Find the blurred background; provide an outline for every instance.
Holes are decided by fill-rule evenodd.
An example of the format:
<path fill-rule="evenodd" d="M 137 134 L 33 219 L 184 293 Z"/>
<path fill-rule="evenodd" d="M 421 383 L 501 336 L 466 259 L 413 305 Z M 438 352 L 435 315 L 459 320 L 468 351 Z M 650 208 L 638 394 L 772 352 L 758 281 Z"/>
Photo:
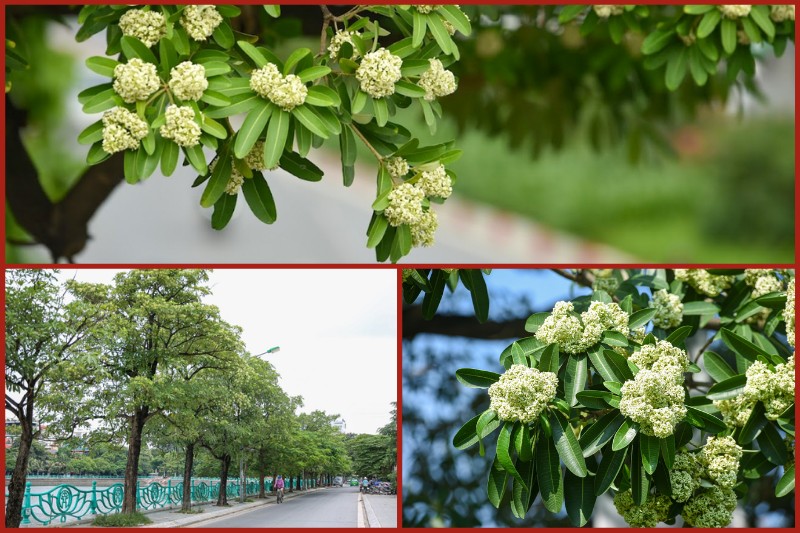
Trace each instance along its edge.
<path fill-rule="evenodd" d="M 406 263 L 545 262 L 681 262 L 790 263 L 794 257 L 794 48 L 792 42 L 778 60 L 769 45 L 751 45 L 757 60 L 755 77 L 728 84 L 723 77 L 698 88 L 688 77 L 674 94 L 663 88 L 663 70 L 645 71 L 638 51 L 642 36 L 627 33 L 621 44 L 613 44 L 606 30 L 582 36 L 575 25 L 555 25 L 552 6 L 463 6 L 473 22 L 473 36 L 458 41 L 463 57 L 452 68 L 460 79 L 458 92 L 442 100 L 446 116 L 434 135 L 428 131 L 417 106 L 399 120 L 426 141 L 455 139 L 465 155 L 452 166 L 459 176 L 454 195 L 439 211 L 440 227 L 434 248 L 413 250 Z M 266 176 L 277 202 L 278 221 L 265 227 L 240 204 L 229 227 L 220 232 L 210 229 L 210 211 L 199 207 L 200 190 L 189 188 L 196 175 L 184 168 L 168 179 L 156 174 L 144 183 L 115 185 L 88 222 L 88 243 L 82 238 L 86 228 L 67 228 L 76 242 L 64 246 L 77 263 L 119 262 L 374 262 L 374 254 L 364 246 L 375 188 L 375 166 L 364 151 L 351 189 L 343 188 L 336 140 L 309 156 L 327 173 L 321 183 L 305 183 L 279 170 Z M 82 113 L 76 94 L 106 80 L 86 69 L 82 61 L 106 50 L 103 33 L 79 44 L 74 38 L 77 27 L 74 8 L 13 6 L 7 10 L 7 33 L 29 68 L 11 72 L 7 107 L 27 112 L 25 126 L 7 122 L 10 136 L 19 133 L 38 173 L 38 180 L 50 203 L 60 202 L 81 180 L 87 147 L 76 144 L 77 133 L 99 117 Z M 284 58 L 297 46 L 317 47 L 321 17 L 317 6 L 285 6 L 281 20 L 266 20 L 262 10 L 245 5 L 242 19 Z M 16 222 L 14 214 L 37 212 L 24 198 L 7 198 L 7 260 L 14 263 L 51 261 L 47 247 L 16 244 L 42 241 L 42 229 Z M 24 179 L 11 169 L 8 180 Z"/>
<path fill-rule="evenodd" d="M 515 518 L 506 504 L 499 511 L 489 503 L 486 491 L 488 473 L 495 454 L 493 438 L 485 439 L 486 455 L 481 457 L 476 446 L 461 451 L 452 446 L 452 438 L 464 423 L 489 407 L 489 397 L 484 389 L 467 388 L 456 380 L 455 371 L 461 368 L 474 368 L 502 373 L 499 354 L 514 341 L 531 335 L 524 330 L 525 320 L 535 312 L 550 312 L 556 302 L 592 293 L 590 289 L 576 285 L 552 271 L 539 269 L 519 270 L 495 269 L 485 278 L 490 298 L 489 321 L 480 325 L 474 317 L 470 293 L 460 285 L 453 293 L 446 291 L 435 317 L 431 321 L 422 320 L 420 300 L 403 308 L 402 478 L 404 527 L 571 527 L 565 511 L 555 515 L 545 510 L 539 495 L 523 521 Z M 791 527 L 794 523 L 794 495 L 775 499 L 774 488 L 779 470 L 753 483 L 746 498 L 739 502 L 731 527 Z M 607 493 L 597 499 L 593 515 L 587 527 L 628 527 L 614 508 L 612 498 Z M 687 341 L 689 349 L 699 349 L 706 339 L 695 337 Z M 727 349 L 719 343 L 712 348 L 723 354 Z"/>

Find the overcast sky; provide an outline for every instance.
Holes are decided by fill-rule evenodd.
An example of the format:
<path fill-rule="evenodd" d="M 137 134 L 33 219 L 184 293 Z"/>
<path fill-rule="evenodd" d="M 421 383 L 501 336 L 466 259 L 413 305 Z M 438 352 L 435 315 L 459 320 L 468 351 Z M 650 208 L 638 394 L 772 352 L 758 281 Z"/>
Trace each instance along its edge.
<path fill-rule="evenodd" d="M 345 418 L 347 432 L 372 433 L 389 422 L 390 403 L 397 399 L 397 273 L 390 269 L 216 269 L 209 276 L 213 294 L 206 301 L 218 306 L 225 320 L 242 328 L 244 341 L 251 354 L 259 354 L 274 346 L 280 346 L 280 352 L 262 356 L 273 364 L 280 375 L 280 385 L 290 395 L 304 397 L 303 413 L 319 409 Z M 61 269 L 61 277 L 109 284 L 119 270 L 103 269 Z"/>

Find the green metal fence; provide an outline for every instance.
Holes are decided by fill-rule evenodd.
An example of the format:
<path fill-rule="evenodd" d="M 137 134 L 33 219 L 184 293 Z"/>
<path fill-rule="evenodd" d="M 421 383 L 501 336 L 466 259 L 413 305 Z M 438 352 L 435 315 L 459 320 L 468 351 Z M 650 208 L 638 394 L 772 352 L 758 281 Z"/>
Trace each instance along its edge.
<path fill-rule="evenodd" d="M 81 488 L 67 484 L 61 484 L 49 490 L 41 492 L 32 492 L 31 483 L 27 481 L 22 512 L 22 524 L 36 524 L 49 525 L 55 522 L 60 523 L 96 515 L 106 515 L 120 512 L 124 493 L 123 483 L 116 483 L 108 487 L 98 487 L 95 480 L 90 488 Z M 155 481 L 145 485 L 141 481 L 137 481 L 137 510 L 151 510 L 181 505 L 183 500 L 183 481 L 168 480 L 165 486 Z M 220 482 L 211 480 L 195 480 L 190 491 L 192 502 L 200 503 L 215 501 L 219 496 Z M 259 481 L 255 479 L 248 479 L 245 484 L 246 497 L 259 495 Z M 229 481 L 225 490 L 229 498 L 239 497 L 241 488 L 239 480 Z M 316 486 L 314 480 L 294 480 L 286 486 L 295 488 Z M 272 480 L 265 480 L 266 491 L 272 492 Z"/>

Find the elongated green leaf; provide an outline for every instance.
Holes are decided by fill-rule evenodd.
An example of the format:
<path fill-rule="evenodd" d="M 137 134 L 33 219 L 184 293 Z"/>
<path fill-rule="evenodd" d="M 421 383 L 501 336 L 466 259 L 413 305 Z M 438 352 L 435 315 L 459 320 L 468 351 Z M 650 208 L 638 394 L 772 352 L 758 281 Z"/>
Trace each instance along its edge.
<path fill-rule="evenodd" d="M 260 68 L 265 66 L 268 62 L 262 53 L 254 46 L 248 42 L 244 41 L 238 41 L 237 44 L 242 51 Z"/>
<path fill-rule="evenodd" d="M 427 25 L 431 33 L 442 51 L 448 55 L 453 55 L 457 58 L 458 53 L 457 48 L 445 26 L 441 18 L 434 15 L 427 16 Z"/>
<path fill-rule="evenodd" d="M 749 16 L 768 37 L 770 41 L 775 37 L 775 27 L 770 17 L 770 10 L 768 6 L 764 5 L 753 5 Z"/>
<path fill-rule="evenodd" d="M 368 248 L 374 248 L 382 240 L 389 225 L 387 219 L 382 214 L 374 213 L 373 214 L 367 233 L 368 238 L 367 245 Z"/>
<path fill-rule="evenodd" d="M 461 427 L 453 438 L 453 446 L 458 449 L 465 449 L 478 442 L 479 439 L 476 433 L 476 428 L 478 420 L 481 416 L 480 414 L 472 418 Z"/>
<path fill-rule="evenodd" d="M 594 492 L 597 497 L 606 492 L 616 478 L 621 469 L 628 450 L 624 448 L 616 451 L 611 449 L 607 446 L 603 451 L 603 457 L 598 467 L 594 482 Z"/>
<path fill-rule="evenodd" d="M 759 354 L 769 359 L 769 354 L 756 345 L 730 330 L 726 329 L 720 329 L 720 336 L 724 343 L 736 353 L 740 355 L 749 361 L 755 362 Z"/>
<path fill-rule="evenodd" d="M 595 483 L 593 477 L 587 476 L 582 478 L 574 475 L 571 471 L 566 471 L 564 475 L 564 490 L 566 511 L 571 523 L 577 527 L 582 527 L 587 524 L 591 517 L 596 499 L 594 487 Z M 594 457 L 590 459 L 594 462 Z"/>
<path fill-rule="evenodd" d="M 559 365 L 559 350 L 557 344 L 550 344 L 543 350 L 538 367 L 540 371 L 547 372 L 558 373 Z"/>
<path fill-rule="evenodd" d="M 776 497 L 782 497 L 793 491 L 795 486 L 795 466 L 794 464 L 787 468 L 776 486 L 775 493 Z"/>
<path fill-rule="evenodd" d="M 441 300 L 446 282 L 446 274 L 441 270 L 434 270 L 431 276 L 430 282 L 431 284 L 431 291 L 427 292 L 423 298 L 422 309 L 423 318 L 430 320 L 435 314 Z"/>
<path fill-rule="evenodd" d="M 457 31 L 466 36 L 470 35 L 472 28 L 468 17 L 462 12 L 458 6 L 452 5 L 442 5 L 437 11 L 443 18 L 452 24 Z"/>
<path fill-rule="evenodd" d="M 78 137 L 78 142 L 81 144 L 86 144 L 90 145 L 103 139 L 103 124 L 101 120 L 95 122 L 83 130 Z"/>
<path fill-rule="evenodd" d="M 323 176 L 323 171 L 313 163 L 295 152 L 285 151 L 280 159 L 280 167 L 295 176 L 306 181 L 316 182 L 321 180 Z"/>
<path fill-rule="evenodd" d="M 115 67 L 121 63 L 113 59 L 101 56 L 94 56 L 87 59 L 85 63 L 89 69 L 96 73 L 113 79 Z"/>
<path fill-rule="evenodd" d="M 735 398 L 744 392 L 744 390 L 747 380 L 745 373 L 740 375 L 734 376 L 712 386 L 707 393 L 707 398 L 711 400 L 723 400 Z"/>
<path fill-rule="evenodd" d="M 608 353 L 618 354 L 609 350 L 599 350 L 593 350 L 588 352 L 589 358 L 597 372 L 607 381 L 618 382 L 625 382 L 627 374 L 632 374 L 623 358 L 624 367 L 617 361 L 613 361 L 613 357 L 609 359 Z M 620 373 L 625 371 L 626 369 L 628 373 Z"/>
<path fill-rule="evenodd" d="M 609 346 L 613 346 L 624 347 L 628 346 L 629 342 L 626 336 L 618 332 L 610 331 L 605 331 L 602 336 L 601 341 L 605 344 Z"/>
<path fill-rule="evenodd" d="M 579 354 L 574 356 L 570 355 L 566 362 L 565 375 L 565 383 L 564 383 L 566 399 L 570 406 L 574 406 L 578 403 L 577 394 L 584 390 L 588 373 L 587 356 L 584 354 Z"/>
<path fill-rule="evenodd" d="M 283 74 L 288 75 L 292 70 L 303 58 L 312 54 L 311 50 L 307 48 L 298 48 L 293 51 L 289 56 L 286 61 L 283 68 Z"/>
<path fill-rule="evenodd" d="M 508 473 L 503 470 L 502 469 L 496 456 L 492 464 L 487 482 L 487 493 L 489 501 L 494 507 L 498 508 L 503 498 L 506 489 L 508 477 Z"/>
<path fill-rule="evenodd" d="M 483 323 L 488 319 L 489 305 L 489 297 L 485 281 L 480 270 L 474 269 L 460 269 L 458 272 L 462 280 L 469 288 L 471 295 L 475 316 L 479 322 Z"/>
<path fill-rule="evenodd" d="M 607 349 L 603 351 L 603 355 L 613 369 L 614 374 L 618 378 L 610 381 L 615 381 L 623 384 L 625 381 L 633 379 L 633 373 L 624 357 L 615 351 Z"/>
<path fill-rule="evenodd" d="M 558 453 L 555 447 L 555 443 L 550 438 L 541 438 L 537 443 L 536 453 L 534 454 L 537 479 L 541 493 L 543 503 L 546 509 L 551 512 L 556 513 L 561 510 L 563 503 L 563 484 L 562 475 Z"/>
<path fill-rule="evenodd" d="M 513 342 L 511 348 L 511 353 L 513 364 L 528 366 L 528 360 L 521 346 L 517 342 Z"/>
<path fill-rule="evenodd" d="M 288 112 L 275 108 L 272 114 L 267 130 L 266 139 L 264 145 L 264 163 L 267 168 L 272 168 L 278 164 L 283 153 L 288 135 L 291 116 Z"/>
<path fill-rule="evenodd" d="M 638 433 L 639 425 L 626 418 L 620 426 L 614 436 L 612 443 L 612 450 L 615 451 L 622 449 L 630 444 Z"/>
<path fill-rule="evenodd" d="M 725 431 L 726 427 L 722 420 L 712 415 L 691 406 L 686 405 L 687 412 L 685 421 L 694 426 L 714 434 Z"/>
<path fill-rule="evenodd" d="M 607 409 L 609 405 L 607 400 L 612 396 L 612 392 L 605 391 L 591 390 L 589 391 L 581 391 L 576 394 L 576 400 L 582 405 L 589 408 L 598 409 Z"/>
<path fill-rule="evenodd" d="M 721 382 L 738 375 L 725 361 L 719 354 L 711 351 L 706 351 L 703 355 L 703 360 L 706 372 L 717 382 Z"/>
<path fill-rule="evenodd" d="M 527 424 L 517 423 L 515 425 L 514 442 L 514 446 L 518 456 L 519 461 L 524 462 L 529 462 L 532 458 L 532 445 L 531 436 Z M 524 479 L 525 477 L 524 473 L 521 472 Z"/>
<path fill-rule="evenodd" d="M 250 151 L 262 133 L 270 117 L 277 108 L 272 104 L 262 100 L 250 110 L 236 136 L 234 147 L 234 154 L 239 159 L 243 159 Z"/>
<path fill-rule="evenodd" d="M 773 424 L 768 422 L 763 427 L 756 440 L 762 453 L 766 456 L 769 461 L 775 465 L 782 466 L 786 464 L 788 457 L 786 446 L 780 434 Z"/>
<path fill-rule="evenodd" d="M 334 106 L 338 107 L 341 103 L 341 100 L 337 92 L 325 86 L 317 85 L 309 88 L 305 103 L 316 106 Z"/>
<path fill-rule="evenodd" d="M 568 470 L 578 477 L 585 477 L 587 474 L 587 469 L 581 448 L 569 423 L 554 413 L 551 413 L 550 419 L 555 446 L 558 453 Z"/>
<path fill-rule="evenodd" d="M 669 342 L 675 346 L 679 346 L 692 332 L 692 326 L 681 326 L 675 330 L 667 337 L 666 341 Z"/>
<path fill-rule="evenodd" d="M 538 486 L 536 479 L 535 467 L 533 462 L 519 462 L 518 468 L 522 477 L 525 481 L 525 485 L 531 489 L 529 490 L 515 480 L 513 483 L 511 504 L 512 506 L 512 513 L 519 518 L 524 518 L 538 492 Z"/>
<path fill-rule="evenodd" d="M 630 317 L 629 322 L 629 328 L 633 330 L 645 325 L 654 317 L 656 313 L 656 309 L 652 308 L 648 308 L 646 309 L 642 309 L 633 313 Z"/>
<path fill-rule="evenodd" d="M 500 420 L 497 416 L 496 412 L 490 409 L 481 414 L 476 424 L 476 433 L 479 439 L 483 439 L 490 434 L 500 426 L 502 422 Z"/>
<path fill-rule="evenodd" d="M 227 63 L 216 61 L 211 61 L 204 64 L 203 65 L 205 72 L 206 77 L 209 78 L 216 76 L 222 75 L 230 72 L 230 67 Z"/>
<path fill-rule="evenodd" d="M 128 60 L 134 58 L 138 58 L 147 63 L 151 63 L 157 65 L 158 61 L 153 53 L 149 48 L 136 38 L 128 36 L 123 36 L 120 42 L 123 52 Z"/>
<path fill-rule="evenodd" d="M 456 376 L 459 381 L 468 387 L 475 388 L 487 388 L 499 380 L 500 374 L 488 371 L 468 368 L 463 368 L 456 371 Z"/>
<path fill-rule="evenodd" d="M 228 117 L 242 113 L 245 113 L 265 102 L 265 100 L 259 96 L 248 91 L 230 98 L 230 105 L 224 107 L 208 109 L 204 112 L 205 116 L 216 119 Z"/>
<path fill-rule="evenodd" d="M 161 173 L 165 176 L 171 176 L 177 166 L 180 150 L 177 144 L 170 142 L 166 142 L 162 151 L 161 158 Z"/>
<path fill-rule="evenodd" d="M 673 434 L 661 439 L 660 440 L 660 445 L 661 455 L 667 468 L 671 470 L 674 461 L 676 450 L 675 435 Z"/>
<path fill-rule="evenodd" d="M 511 475 L 513 476 L 516 481 L 523 484 L 524 488 L 528 489 L 525 483 L 511 458 L 510 452 L 512 447 L 511 436 L 514 426 L 514 422 L 506 422 L 501 429 L 498 438 L 496 452 L 496 456 L 499 461 L 502 468 Z"/>
<path fill-rule="evenodd" d="M 684 302 L 683 313 L 685 316 L 696 315 L 714 315 L 718 314 L 720 310 L 719 306 L 711 302 L 699 301 L 692 302 Z"/>
<path fill-rule="evenodd" d="M 228 21 L 222 20 L 224 21 L 215 28 L 212 34 L 214 41 L 223 48 L 227 50 L 233 47 L 235 43 L 234 33 Z"/>
<path fill-rule="evenodd" d="M 664 31 L 666 30 L 656 30 L 650 33 L 649 33 L 642 43 L 641 52 L 645 55 L 651 55 L 664 49 L 674 38 L 675 33 L 674 30 Z"/>
<path fill-rule="evenodd" d="M 657 468 L 660 449 L 660 440 L 656 437 L 647 435 L 640 433 L 639 437 L 639 441 L 641 453 L 641 461 L 645 471 L 649 474 L 653 474 Z"/>
<path fill-rule="evenodd" d="M 721 22 L 721 40 L 723 49 L 726 53 L 731 54 L 735 51 L 737 44 L 737 24 L 732 20 L 724 18 Z"/>
<path fill-rule="evenodd" d="M 253 178 L 244 180 L 242 188 L 246 201 L 254 215 L 260 220 L 267 224 L 272 224 L 277 219 L 277 213 L 273 197 L 269 187 L 261 172 L 255 172 Z"/>
<path fill-rule="evenodd" d="M 749 444 L 758 436 L 767 422 L 765 415 L 765 408 L 762 402 L 758 401 L 755 405 L 747 421 L 743 427 L 739 437 L 739 442 L 742 444 Z"/>
<path fill-rule="evenodd" d="M 640 440 L 635 440 L 631 449 L 631 487 L 633 500 L 636 505 L 643 505 L 647 499 L 649 488 L 649 480 L 643 467 L 642 460 L 640 456 Z"/>
<path fill-rule="evenodd" d="M 313 66 L 305 69 L 297 75 L 303 83 L 308 83 L 330 74 L 331 70 L 330 67 L 318 65 L 319 66 Z M 312 89 L 323 88 L 330 89 L 321 85 L 317 85 L 309 88 L 309 96 L 313 93 Z M 339 106 L 340 100 L 338 98 L 333 101 L 339 102 L 334 104 L 326 104 Z M 315 106 L 319 104 L 311 104 Z"/>
<path fill-rule="evenodd" d="M 301 105 L 292 110 L 292 114 L 307 128 L 313 133 L 324 139 L 328 139 L 330 135 L 326 126 L 322 119 L 311 110 L 311 108 L 305 105 Z"/>
<path fill-rule="evenodd" d="M 422 45 L 426 32 L 426 17 L 418 11 L 412 8 L 412 45 L 414 48 L 418 48 Z"/>
<path fill-rule="evenodd" d="M 212 228 L 216 230 L 222 230 L 229 222 L 234 212 L 238 196 L 236 195 L 223 194 L 214 205 L 214 209 L 211 220 Z"/>
<path fill-rule="evenodd" d="M 717 26 L 722 18 L 721 11 L 714 9 L 707 12 L 703 17 L 697 28 L 697 38 L 702 39 L 710 35 Z"/>
<path fill-rule="evenodd" d="M 93 96 L 87 100 L 82 109 L 85 113 L 90 114 L 101 112 L 122 104 L 122 99 L 117 95 L 113 89 L 107 89 Z"/>
<path fill-rule="evenodd" d="M 526 321 L 525 330 L 531 333 L 535 333 L 538 329 L 544 322 L 547 317 L 551 315 L 549 314 L 551 313 L 544 312 L 532 314 Z"/>
<path fill-rule="evenodd" d="M 231 168 L 230 149 L 229 145 L 225 145 L 225 147 L 221 150 L 213 171 L 201 197 L 201 205 L 208 208 L 214 205 L 224 193 L 226 187 L 231 175 Z"/>

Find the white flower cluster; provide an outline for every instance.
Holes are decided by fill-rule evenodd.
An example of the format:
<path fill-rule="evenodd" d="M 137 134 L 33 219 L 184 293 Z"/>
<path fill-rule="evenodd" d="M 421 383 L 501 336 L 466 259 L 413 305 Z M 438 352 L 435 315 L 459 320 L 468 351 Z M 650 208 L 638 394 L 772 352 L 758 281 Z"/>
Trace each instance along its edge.
<path fill-rule="evenodd" d="M 664 374 L 665 380 L 668 375 L 673 381 L 680 383 L 683 381 L 683 373 L 688 369 L 689 361 L 686 352 L 665 340 L 660 340 L 655 344 L 642 345 L 641 349 L 630 356 L 629 360 L 640 369 L 653 371 Z"/>
<path fill-rule="evenodd" d="M 264 158 L 264 140 L 258 140 L 248 154 L 244 157 L 244 162 L 250 169 L 258 171 L 269 170 L 274 170 L 280 166 L 276 164 L 275 167 L 267 168 Z"/>
<path fill-rule="evenodd" d="M 712 297 L 716 297 L 724 290 L 730 287 L 735 279 L 733 276 L 720 276 L 710 274 L 707 270 L 701 269 L 674 269 L 676 279 L 687 283 L 691 286 L 698 292 Z"/>
<path fill-rule="evenodd" d="M 718 9 L 719 9 L 723 16 L 729 19 L 736 19 L 744 17 L 750 14 L 753 5 L 718 5 Z"/>
<path fill-rule="evenodd" d="M 419 221 L 423 213 L 422 202 L 424 199 L 424 192 L 419 188 L 409 183 L 403 183 L 392 190 L 388 195 L 389 206 L 383 211 L 390 224 L 395 227 L 403 224 L 414 225 Z"/>
<path fill-rule="evenodd" d="M 410 227 L 412 239 L 412 245 L 416 247 L 428 247 L 433 245 L 434 241 L 434 235 L 438 226 L 438 218 L 437 213 L 431 210 L 424 211 L 418 221 Z"/>
<path fill-rule="evenodd" d="M 771 11 L 770 16 L 773 21 L 778 22 L 782 22 L 788 20 L 795 21 L 795 5 L 771 5 Z"/>
<path fill-rule="evenodd" d="M 416 185 L 423 191 L 426 197 L 437 197 L 445 199 L 449 197 L 452 193 L 452 180 L 446 173 L 445 166 L 440 164 L 433 171 L 423 171 L 419 180 Z"/>
<path fill-rule="evenodd" d="M 236 167 L 236 165 L 231 162 L 231 173 L 225 188 L 225 193 L 229 195 L 237 195 L 239 192 L 244 181 L 244 177 Z M 213 173 L 218 163 L 219 159 L 214 159 L 209 166 L 209 172 Z"/>
<path fill-rule="evenodd" d="M 746 371 L 747 380 L 743 394 L 753 405 L 756 401 L 762 401 L 766 410 L 766 417 L 771 420 L 775 420 L 795 402 L 795 358 L 793 353 L 786 363 L 777 364 L 773 372 L 766 364 L 759 361 L 754 362 Z"/>
<path fill-rule="evenodd" d="M 775 271 L 770 269 L 746 269 L 744 279 L 747 284 L 753 288 L 752 297 L 756 298 L 772 292 L 779 292 L 783 290 L 782 281 L 775 275 Z"/>
<path fill-rule="evenodd" d="M 415 5 L 414 8 L 420 13 L 424 14 L 428 14 L 440 8 L 442 6 L 440 5 Z"/>
<path fill-rule="evenodd" d="M 139 40 L 149 48 L 156 44 L 166 33 L 166 22 L 163 15 L 155 11 L 136 9 L 132 9 L 125 12 L 119 19 L 119 26 L 123 35 L 133 37 Z"/>
<path fill-rule="evenodd" d="M 680 382 L 674 380 L 674 375 L 652 370 L 640 370 L 633 379 L 625 382 L 621 389 L 620 411 L 623 415 L 640 424 L 640 431 L 644 434 L 664 438 L 674 433 L 674 427 L 685 417 L 687 409 L 684 405 L 684 390 L 682 385 L 683 377 Z"/>
<path fill-rule="evenodd" d="M 353 48 L 353 58 L 357 58 L 359 54 L 355 47 L 352 37 L 359 34 L 354 31 L 342 30 L 338 30 L 333 36 L 328 47 L 329 56 L 333 59 L 337 58 L 341 49 L 341 46 L 345 43 L 349 43 Z"/>
<path fill-rule="evenodd" d="M 122 107 L 114 107 L 104 113 L 102 118 L 103 128 L 103 136 L 102 149 L 106 152 L 111 154 L 128 149 L 138 149 L 141 140 L 148 135 L 148 124 L 135 114 Z"/>
<path fill-rule="evenodd" d="M 687 524 L 700 528 L 716 528 L 725 527 L 730 524 L 733 512 L 736 507 L 736 496 L 732 489 L 714 486 L 691 498 L 684 506 L 681 515 Z"/>
<path fill-rule="evenodd" d="M 529 423 L 537 419 L 548 403 L 555 398 L 558 381 L 556 374 L 549 372 L 542 372 L 537 369 L 518 364 L 514 364 L 502 375 L 498 381 L 490 386 L 488 392 L 491 400 L 490 408 L 496 412 L 500 420 L 519 421 Z"/>
<path fill-rule="evenodd" d="M 796 342 L 795 337 L 795 278 L 793 277 L 789 280 L 786 294 L 787 296 L 787 300 L 783 315 L 786 327 L 787 340 L 790 345 L 794 347 Z"/>
<path fill-rule="evenodd" d="M 673 465 L 670 471 L 670 482 L 672 489 L 672 493 L 671 497 L 677 502 L 681 503 L 687 501 L 701 485 L 700 479 L 702 474 L 702 465 L 698 462 L 697 457 L 693 454 L 682 452 L 675 455 Z"/>
<path fill-rule="evenodd" d="M 580 320 L 574 313 L 574 307 L 572 302 L 556 302 L 553 312 L 545 320 L 536 332 L 535 336 L 539 340 L 548 344 L 553 343 L 559 343 L 560 349 L 568 353 L 578 353 L 584 351 L 599 341 L 604 331 L 610 330 L 619 332 L 627 336 L 629 332 L 628 323 L 628 315 L 615 303 L 591 302 L 589 309 L 581 314 Z"/>
<path fill-rule="evenodd" d="M 195 120 L 195 114 L 193 109 L 188 106 L 183 106 L 169 105 L 165 110 L 166 122 L 159 130 L 162 136 L 166 139 L 170 139 L 180 146 L 185 147 L 191 147 L 198 144 L 201 136 L 201 129 Z"/>
<path fill-rule="evenodd" d="M 181 23 L 184 27 L 191 38 L 196 41 L 204 41 L 208 39 L 223 20 L 222 17 L 213 5 L 187 5 L 182 14 Z"/>
<path fill-rule="evenodd" d="M 731 436 L 715 438 L 711 436 L 701 451 L 698 457 L 699 462 L 705 469 L 707 475 L 711 481 L 724 488 L 732 488 L 736 483 L 737 474 L 739 467 L 739 462 L 743 454 L 742 448 L 738 446 L 735 440 Z"/>
<path fill-rule="evenodd" d="M 159 89 L 160 81 L 157 74 L 156 65 L 145 62 L 137 58 L 132 58 L 127 63 L 116 65 L 114 69 L 114 76 L 113 89 L 127 103 L 133 103 L 139 100 L 145 100 L 151 95 Z"/>
<path fill-rule="evenodd" d="M 444 69 L 442 62 L 438 59 L 432 58 L 429 61 L 430 65 L 429 69 L 422 74 L 417 84 L 426 91 L 425 100 L 432 101 L 439 97 L 446 96 L 456 91 L 457 87 L 454 75 L 451 71 Z"/>
<path fill-rule="evenodd" d="M 401 178 L 409 173 L 410 167 L 408 163 L 404 158 L 400 157 L 392 157 L 386 161 L 386 168 L 390 175 L 394 178 Z"/>
<path fill-rule="evenodd" d="M 305 102 L 308 91 L 306 86 L 298 76 L 291 74 L 284 77 L 273 63 L 268 63 L 263 67 L 251 72 L 250 88 L 262 97 L 269 100 L 285 111 L 289 111 Z"/>
<path fill-rule="evenodd" d="M 608 18 L 611 16 L 622 15 L 624 12 L 624 5 L 593 5 L 593 9 L 596 14 L 601 18 Z"/>
<path fill-rule="evenodd" d="M 192 63 L 191 61 L 184 61 L 171 69 L 170 76 L 169 87 L 175 97 L 181 100 L 188 101 L 186 100 L 198 101 L 208 87 L 208 82 L 205 75 L 205 68 L 201 65 Z"/>
<path fill-rule="evenodd" d="M 662 289 L 653 293 L 653 297 L 649 304 L 650 307 L 656 309 L 656 313 L 653 319 L 653 324 L 657 327 L 667 329 L 676 327 L 681 324 L 683 316 L 683 305 L 679 296 L 672 294 Z"/>
<path fill-rule="evenodd" d="M 395 91 L 395 84 L 401 77 L 402 59 L 383 47 L 365 55 L 356 71 L 356 78 L 360 83 L 361 90 L 374 98 L 380 98 L 392 95 Z"/>
<path fill-rule="evenodd" d="M 616 291 L 620 283 L 618 278 L 613 275 L 613 269 L 591 269 L 590 271 L 594 276 L 592 287 L 593 290 L 601 290 L 606 292 L 612 294 Z"/>
<path fill-rule="evenodd" d="M 670 498 L 666 496 L 658 494 L 654 495 L 650 494 L 643 505 L 636 505 L 633 499 L 631 490 L 617 493 L 614 499 L 614 504 L 618 512 L 629 525 L 633 527 L 656 527 L 657 524 L 668 519 L 671 502 Z"/>

